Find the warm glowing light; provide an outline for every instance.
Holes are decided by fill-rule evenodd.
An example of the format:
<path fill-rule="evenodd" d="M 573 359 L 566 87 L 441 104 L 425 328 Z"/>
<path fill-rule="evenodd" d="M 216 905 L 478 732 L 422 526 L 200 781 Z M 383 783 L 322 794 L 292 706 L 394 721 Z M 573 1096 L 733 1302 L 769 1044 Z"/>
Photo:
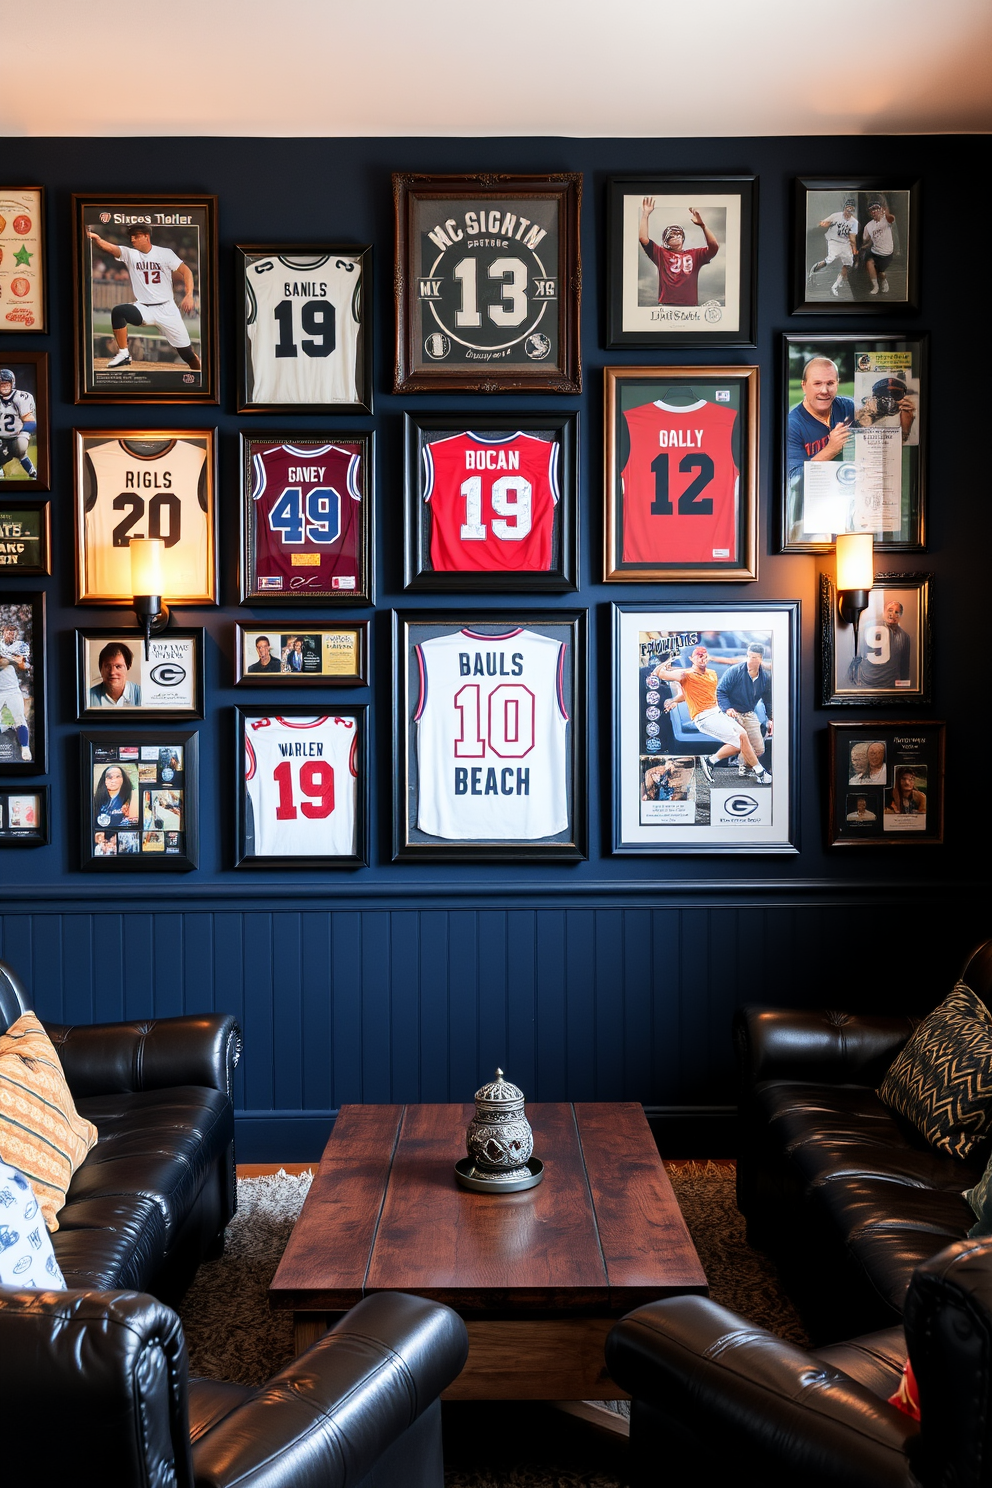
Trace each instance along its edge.
<path fill-rule="evenodd" d="M 838 591 L 871 590 L 874 580 L 873 555 L 873 534 L 839 534 L 836 539 L 836 581 Z"/>
<path fill-rule="evenodd" d="M 131 588 L 132 596 L 163 596 L 163 573 L 164 541 L 159 538 L 134 538 L 130 540 L 131 580 Z"/>

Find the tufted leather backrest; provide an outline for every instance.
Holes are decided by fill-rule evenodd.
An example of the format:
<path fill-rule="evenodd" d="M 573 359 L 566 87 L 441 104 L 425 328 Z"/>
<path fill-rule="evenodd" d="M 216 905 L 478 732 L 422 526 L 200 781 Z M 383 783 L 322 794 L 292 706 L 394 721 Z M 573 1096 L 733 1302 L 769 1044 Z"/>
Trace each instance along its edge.
<path fill-rule="evenodd" d="M 30 1010 L 31 1006 L 26 989 L 9 966 L 0 960 L 0 1033 L 5 1032 L 23 1012 Z"/>

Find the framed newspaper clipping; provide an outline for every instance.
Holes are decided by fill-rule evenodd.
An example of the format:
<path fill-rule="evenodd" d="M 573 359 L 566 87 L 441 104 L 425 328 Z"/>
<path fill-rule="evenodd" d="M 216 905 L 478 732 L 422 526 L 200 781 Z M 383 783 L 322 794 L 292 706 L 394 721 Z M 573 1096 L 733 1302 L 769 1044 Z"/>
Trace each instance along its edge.
<path fill-rule="evenodd" d="M 47 310 L 47 272 L 44 194 L 43 187 L 22 187 L 0 186 L 0 334 L 46 333 L 49 329 Z"/>
<path fill-rule="evenodd" d="M 46 770 L 46 703 L 45 594 L 41 591 L 6 592 L 0 599 L 0 775 L 31 776 L 44 774 Z"/>
<path fill-rule="evenodd" d="M 49 454 L 50 445 L 49 358 L 46 352 L 10 351 L 0 347 L 0 478 L 5 495 L 17 489 L 27 494 L 51 489 Z"/>
<path fill-rule="evenodd" d="M 829 756 L 828 840 L 832 847 L 914 845 L 935 845 L 943 842 L 945 729 L 944 722 L 908 720 L 893 722 L 887 720 L 828 724 Z"/>
<path fill-rule="evenodd" d="M 198 866 L 198 734 L 190 730 L 162 727 L 158 730 L 82 732 L 80 736 L 81 802 L 81 869 L 100 871 L 190 871 Z"/>

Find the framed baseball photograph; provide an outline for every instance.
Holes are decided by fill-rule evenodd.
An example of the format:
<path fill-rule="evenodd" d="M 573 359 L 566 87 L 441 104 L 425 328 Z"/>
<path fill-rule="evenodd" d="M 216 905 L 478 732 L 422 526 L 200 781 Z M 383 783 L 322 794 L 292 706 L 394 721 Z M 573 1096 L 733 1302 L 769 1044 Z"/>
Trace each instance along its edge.
<path fill-rule="evenodd" d="M 797 853 L 799 673 L 798 665 L 799 601 L 773 603 L 617 604 L 613 606 L 614 724 L 613 735 L 613 853 L 621 854 Z"/>
<path fill-rule="evenodd" d="M 539 611 L 454 613 L 394 613 L 395 688 L 394 693 L 394 859 L 543 860 L 575 861 L 586 858 L 586 612 Z"/>
<path fill-rule="evenodd" d="M 367 705 L 347 705 L 325 714 L 315 714 L 304 706 L 290 705 L 277 708 L 236 708 L 237 758 L 243 763 L 236 804 L 237 848 L 235 867 L 284 868 L 359 868 L 367 866 L 368 820 Z"/>
<path fill-rule="evenodd" d="M 932 574 L 877 573 L 868 596 L 868 607 L 860 616 L 857 637 L 853 625 L 839 615 L 836 585 L 829 573 L 820 575 L 821 702 L 827 706 L 876 706 L 888 704 L 930 703 L 932 663 Z"/>
<path fill-rule="evenodd" d="M 345 624 L 334 624 L 318 621 L 295 627 L 282 622 L 271 625 L 238 623 L 235 627 L 235 685 L 291 687 L 368 685 L 368 623 L 364 621 Z"/>
<path fill-rule="evenodd" d="M 817 336 L 805 334 L 783 336 L 783 465 L 780 550 L 784 552 L 827 552 L 838 533 L 871 532 L 875 548 L 884 551 L 919 551 L 924 547 L 926 446 L 928 393 L 927 338 L 922 334 L 909 337 L 897 334 Z"/>
<path fill-rule="evenodd" d="M 464 416 L 437 415 L 420 418 L 406 414 L 406 589 L 567 591 L 577 588 L 577 415 L 486 417 L 469 424 Z"/>
<path fill-rule="evenodd" d="M 757 462 L 759 369 L 755 366 L 709 367 L 609 367 L 605 369 L 605 504 L 604 579 L 609 582 L 708 581 L 738 582 L 757 579 Z"/>
<path fill-rule="evenodd" d="M 46 576 L 51 574 L 50 501 L 28 497 L 9 499 L 0 498 L 0 577 L 21 576 Z"/>
<path fill-rule="evenodd" d="M 920 182 L 879 177 L 857 178 L 800 178 L 795 181 L 795 232 L 793 314 L 883 314 L 918 309 Z"/>
<path fill-rule="evenodd" d="M 5 492 L 18 489 L 28 494 L 51 489 L 49 453 L 50 441 L 49 384 L 49 360 L 46 352 L 17 351 L 6 354 L 0 369 L 0 477 Z"/>
<path fill-rule="evenodd" d="M 96 871 L 190 871 L 198 866 L 198 734 L 192 730 L 170 729 L 129 734 L 118 731 L 83 732 L 80 736 L 81 784 L 81 868 Z"/>
<path fill-rule="evenodd" d="M 46 770 L 46 734 L 45 595 L 42 591 L 13 593 L 9 591 L 0 600 L 0 775 L 27 776 L 44 774 Z"/>
<path fill-rule="evenodd" d="M 164 600 L 181 604 L 212 605 L 216 603 L 215 508 L 215 430 L 79 430 L 74 430 L 77 571 L 76 603 L 131 606 L 133 596 L 129 543 L 138 537 L 163 539 Z"/>
<path fill-rule="evenodd" d="M 577 395 L 581 390 L 579 319 L 581 277 L 579 231 L 582 178 L 578 172 L 542 176 L 393 174 L 396 223 L 397 352 L 394 391 L 548 392 Z"/>
<path fill-rule="evenodd" d="M 45 233 L 44 189 L 40 187 L 0 187 L 0 334 L 46 333 L 49 329 L 47 310 L 47 273 Z"/>
<path fill-rule="evenodd" d="M 879 722 L 835 723 L 828 724 L 829 760 L 828 841 L 832 847 L 860 846 L 931 845 L 943 843 L 945 731 L 944 722 L 890 721 Z"/>
<path fill-rule="evenodd" d="M 0 787 L 0 848 L 44 846 L 50 842 L 50 786 Z"/>
<path fill-rule="evenodd" d="M 239 284 L 243 283 L 244 319 L 239 340 L 239 413 L 295 412 L 361 414 L 372 413 L 372 246 L 348 244 L 300 245 L 236 245 L 235 252 Z"/>
<path fill-rule="evenodd" d="M 203 672 L 204 630 L 171 627 L 149 639 L 146 657 L 143 634 L 137 630 L 86 629 L 76 630 L 77 682 L 77 719 L 98 718 L 105 725 L 119 722 L 130 723 L 139 717 L 203 718 Z"/>
<path fill-rule="evenodd" d="M 373 434 L 337 432 L 323 437 L 274 433 L 266 436 L 241 435 L 241 551 L 240 586 L 242 603 L 368 604 L 372 602 Z"/>
<path fill-rule="evenodd" d="M 700 178 L 623 176 L 611 178 L 608 184 L 608 346 L 655 347 L 753 345 L 755 292 L 754 210 L 757 182 L 755 177 Z"/>
<path fill-rule="evenodd" d="M 216 196 L 203 195 L 72 195 L 75 265 L 76 403 L 217 403 L 219 399 Z"/>

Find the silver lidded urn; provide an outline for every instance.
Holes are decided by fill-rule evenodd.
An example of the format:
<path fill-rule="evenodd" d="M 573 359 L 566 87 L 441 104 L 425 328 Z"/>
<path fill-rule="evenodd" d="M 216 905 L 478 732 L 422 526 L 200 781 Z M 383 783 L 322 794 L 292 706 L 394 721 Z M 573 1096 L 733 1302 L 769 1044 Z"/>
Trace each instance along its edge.
<path fill-rule="evenodd" d="M 475 1114 L 467 1129 L 466 1148 L 474 1170 L 472 1175 L 476 1180 L 492 1183 L 494 1187 L 529 1179 L 533 1170 L 527 1165 L 533 1153 L 533 1133 L 524 1111 L 524 1097 L 522 1091 L 504 1078 L 503 1071 L 497 1068 L 494 1080 L 482 1086 L 475 1094 Z"/>

